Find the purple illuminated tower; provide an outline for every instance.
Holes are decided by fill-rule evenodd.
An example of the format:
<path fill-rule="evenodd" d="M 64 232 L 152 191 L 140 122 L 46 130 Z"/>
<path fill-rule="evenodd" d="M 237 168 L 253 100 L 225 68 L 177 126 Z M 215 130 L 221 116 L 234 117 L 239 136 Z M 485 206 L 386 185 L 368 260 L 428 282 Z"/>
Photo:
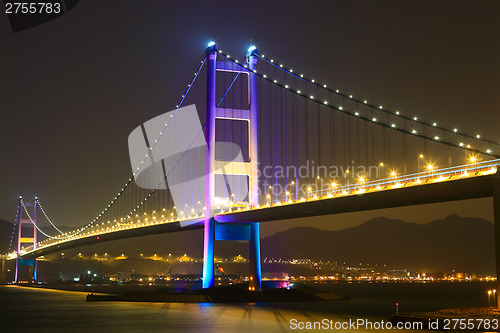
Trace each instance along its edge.
<path fill-rule="evenodd" d="M 19 199 L 18 214 L 18 231 L 17 254 L 16 260 L 15 283 L 19 283 L 20 266 L 31 266 L 33 273 L 32 282 L 36 284 L 37 282 L 37 263 L 36 258 L 32 259 L 21 259 L 22 254 L 21 250 L 23 246 L 32 246 L 35 250 L 37 246 L 37 229 L 36 231 L 38 208 L 38 199 L 36 196 L 34 203 L 24 203 L 21 196 Z M 26 215 L 28 215 L 28 219 L 23 219 L 23 210 L 26 209 Z M 32 212 L 31 216 L 29 215 L 28 208 L 32 208 Z M 23 225 L 27 226 L 23 230 Z"/>
<path fill-rule="evenodd" d="M 218 162 L 215 157 L 215 129 L 216 119 L 229 119 L 237 121 L 244 121 L 248 123 L 249 162 L 242 161 L 225 163 L 227 167 L 225 173 L 237 176 L 248 177 L 248 201 L 251 206 L 257 206 L 259 202 L 258 176 L 257 97 L 257 78 L 254 72 L 257 62 L 257 49 L 253 46 L 248 49 L 247 55 L 247 65 L 248 69 L 231 62 L 217 61 L 217 48 L 215 42 L 210 42 L 207 49 L 207 81 L 206 138 L 208 146 L 208 152 L 206 161 L 205 200 L 204 245 L 203 278 L 202 287 L 208 288 L 214 285 L 214 240 L 228 240 L 249 241 L 250 251 L 250 267 L 249 290 L 260 291 L 261 287 L 260 240 L 259 223 L 220 223 L 214 219 L 215 176 L 220 170 Z M 232 72 L 238 75 L 246 75 L 248 80 L 248 109 L 218 108 L 216 102 L 216 80 L 218 71 Z"/>

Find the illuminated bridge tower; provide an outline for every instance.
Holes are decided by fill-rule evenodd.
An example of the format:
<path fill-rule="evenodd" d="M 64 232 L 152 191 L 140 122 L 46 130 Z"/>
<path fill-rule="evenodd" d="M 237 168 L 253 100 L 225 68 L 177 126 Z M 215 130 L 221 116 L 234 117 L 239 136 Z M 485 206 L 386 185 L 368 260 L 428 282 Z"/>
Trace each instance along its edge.
<path fill-rule="evenodd" d="M 36 249 L 37 239 L 37 232 L 36 228 L 37 222 L 38 198 L 35 197 L 35 203 L 23 203 L 22 197 L 19 198 L 18 215 L 18 231 L 17 254 L 16 260 L 15 283 L 18 283 L 20 276 L 20 270 L 21 266 L 28 266 L 30 282 L 37 283 L 37 263 L 36 258 L 27 260 L 19 258 L 22 254 L 21 251 L 21 247 L 33 245 L 33 249 Z M 31 215 L 26 219 L 23 218 L 23 206 L 26 207 L 27 214 L 30 207 L 32 210 Z"/>
<path fill-rule="evenodd" d="M 257 76 L 251 72 L 256 69 L 257 57 L 257 49 L 253 47 L 249 48 L 247 55 L 248 70 L 234 63 L 217 61 L 217 47 L 212 41 L 207 47 L 207 81 L 206 138 L 208 146 L 208 154 L 206 160 L 205 198 L 205 207 L 204 238 L 203 288 L 208 288 L 214 285 L 214 244 L 216 240 L 248 241 L 250 248 L 250 266 L 249 289 L 256 292 L 261 290 L 260 236 L 258 223 L 219 223 L 213 218 L 207 218 L 213 216 L 213 212 L 215 193 L 215 173 L 219 172 L 219 163 L 216 159 L 215 148 L 215 135 L 216 119 L 229 119 L 237 121 L 246 121 L 248 125 L 249 162 L 223 162 L 226 174 L 248 177 L 248 186 L 249 190 L 248 197 L 249 203 L 253 206 L 259 205 L 258 176 L 257 109 Z M 216 103 L 216 75 L 218 71 L 232 72 L 238 75 L 247 75 L 248 81 L 248 109 L 219 108 Z M 217 170 L 212 174 L 210 170 Z"/>

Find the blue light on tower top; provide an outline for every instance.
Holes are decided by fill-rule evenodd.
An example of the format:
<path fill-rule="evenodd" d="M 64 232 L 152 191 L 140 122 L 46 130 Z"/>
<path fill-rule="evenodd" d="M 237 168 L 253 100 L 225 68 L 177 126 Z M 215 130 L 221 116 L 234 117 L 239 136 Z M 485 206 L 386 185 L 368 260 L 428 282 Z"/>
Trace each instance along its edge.
<path fill-rule="evenodd" d="M 247 53 L 247 57 L 255 55 L 258 53 L 256 46 L 253 45 L 249 47 Z"/>
<path fill-rule="evenodd" d="M 207 52 L 215 52 L 217 49 L 216 43 L 214 41 L 210 41 L 207 45 Z"/>

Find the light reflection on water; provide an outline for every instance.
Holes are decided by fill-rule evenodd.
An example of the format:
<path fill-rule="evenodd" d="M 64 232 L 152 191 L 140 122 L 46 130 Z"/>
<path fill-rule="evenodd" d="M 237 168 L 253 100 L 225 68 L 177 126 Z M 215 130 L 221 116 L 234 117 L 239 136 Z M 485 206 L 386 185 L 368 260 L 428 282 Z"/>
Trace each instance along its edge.
<path fill-rule="evenodd" d="M 231 304 L 193 303 L 140 303 L 118 302 L 85 302 L 86 292 L 72 292 L 11 286 L 0 286 L 0 327 L 2 332 L 56 332 L 60 331 L 91 332 L 236 332 L 291 332 L 290 320 L 294 318 L 300 321 L 320 321 L 325 318 L 336 321 L 363 318 L 374 320 L 386 320 L 394 309 L 394 297 L 403 297 L 407 307 L 407 311 L 430 310 L 441 307 L 463 306 L 468 304 L 481 307 L 483 300 L 482 290 L 489 286 L 481 284 L 434 285 L 430 287 L 414 285 L 371 285 L 365 284 L 345 286 L 337 284 L 333 286 L 318 286 L 324 290 L 343 291 L 353 298 L 344 301 L 324 302 L 254 303 Z M 446 301 L 446 295 L 453 296 Z M 440 304 L 436 301 L 445 298 Z"/>

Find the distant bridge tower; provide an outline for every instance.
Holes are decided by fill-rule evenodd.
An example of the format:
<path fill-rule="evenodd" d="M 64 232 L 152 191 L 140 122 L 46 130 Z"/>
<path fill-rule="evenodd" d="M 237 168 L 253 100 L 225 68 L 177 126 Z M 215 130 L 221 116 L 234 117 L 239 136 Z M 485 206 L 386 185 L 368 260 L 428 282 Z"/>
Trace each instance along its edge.
<path fill-rule="evenodd" d="M 210 170 L 218 170 L 218 162 L 215 157 L 215 135 L 216 119 L 228 119 L 248 122 L 249 162 L 228 162 L 226 174 L 248 177 L 248 185 L 249 191 L 248 195 L 249 203 L 253 206 L 259 205 L 258 173 L 257 108 L 257 76 L 251 72 L 256 69 L 257 57 L 257 51 L 256 47 L 250 47 L 247 54 L 247 60 L 248 70 L 234 63 L 217 61 L 217 47 L 212 41 L 207 47 L 207 81 L 206 138 L 208 146 L 208 154 L 206 160 L 205 206 L 204 243 L 203 278 L 202 287 L 208 288 L 214 285 L 214 240 L 228 240 L 249 241 L 250 249 L 250 274 L 249 289 L 256 292 L 261 290 L 260 236 L 259 231 L 259 223 L 220 223 L 209 217 L 213 215 L 215 191 L 215 176 Z M 231 72 L 248 76 L 248 109 L 219 108 L 216 103 L 216 74 L 219 71 Z"/>
<path fill-rule="evenodd" d="M 28 266 L 30 282 L 37 283 L 37 263 L 36 258 L 27 260 L 20 258 L 21 254 L 21 247 L 33 245 L 33 249 L 36 249 L 37 243 L 37 229 L 36 231 L 38 208 L 38 199 L 36 196 L 34 203 L 23 203 L 22 197 L 19 198 L 18 215 L 18 231 L 17 252 L 15 278 L 15 283 L 19 282 L 21 266 Z M 32 208 L 32 211 L 28 219 L 23 219 L 23 204 L 27 209 Z M 23 230 L 23 225 L 27 226 Z"/>

